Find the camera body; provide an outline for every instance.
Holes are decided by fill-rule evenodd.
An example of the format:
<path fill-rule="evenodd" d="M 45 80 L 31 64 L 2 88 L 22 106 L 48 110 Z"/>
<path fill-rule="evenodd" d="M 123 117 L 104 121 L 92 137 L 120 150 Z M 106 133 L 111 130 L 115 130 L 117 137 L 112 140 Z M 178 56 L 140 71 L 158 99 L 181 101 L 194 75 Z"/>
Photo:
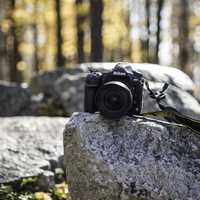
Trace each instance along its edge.
<path fill-rule="evenodd" d="M 120 64 L 117 64 L 112 71 L 108 72 L 102 73 L 95 71 L 90 72 L 86 77 L 85 86 L 84 112 L 94 113 L 98 111 L 106 118 L 114 119 L 118 119 L 125 115 L 136 115 L 140 114 L 142 107 L 142 100 L 144 80 L 143 76 L 138 72 L 131 70 L 133 69 L 126 68 Z"/>

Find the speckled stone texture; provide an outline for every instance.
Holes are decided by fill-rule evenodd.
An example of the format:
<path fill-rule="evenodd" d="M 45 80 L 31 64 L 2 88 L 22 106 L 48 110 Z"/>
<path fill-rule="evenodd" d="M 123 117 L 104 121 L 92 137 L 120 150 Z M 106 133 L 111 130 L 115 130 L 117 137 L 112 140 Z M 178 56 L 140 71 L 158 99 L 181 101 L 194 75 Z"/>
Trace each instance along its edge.
<path fill-rule="evenodd" d="M 131 118 L 125 117 L 118 121 L 107 120 L 98 114 L 75 113 L 67 124 L 64 133 L 64 158 L 66 166 L 67 182 L 69 183 L 69 187 L 73 200 L 196 200 L 200 199 L 200 136 L 197 134 L 182 126 L 154 120 L 149 118 L 135 117 Z"/>
<path fill-rule="evenodd" d="M 0 183 L 8 182 L 12 182 L 20 179 L 24 177 L 33 177 L 31 176 L 41 177 L 41 180 L 46 180 L 50 177 L 54 177 L 51 170 L 62 166 L 61 158 L 63 155 L 63 134 L 64 127 L 68 119 L 64 118 L 52 117 L 54 118 L 46 117 L 6 117 L 4 118 L 0 118 Z"/>

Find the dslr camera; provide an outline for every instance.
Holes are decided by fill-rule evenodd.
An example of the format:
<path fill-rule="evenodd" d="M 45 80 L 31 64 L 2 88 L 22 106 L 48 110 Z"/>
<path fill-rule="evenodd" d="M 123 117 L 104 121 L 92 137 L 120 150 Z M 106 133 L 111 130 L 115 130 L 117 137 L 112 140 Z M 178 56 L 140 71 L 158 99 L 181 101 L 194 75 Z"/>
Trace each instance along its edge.
<path fill-rule="evenodd" d="M 125 67 L 118 63 L 111 71 L 103 73 L 96 71 L 92 71 L 87 75 L 85 83 L 85 89 L 84 110 L 85 112 L 94 113 L 98 111 L 106 118 L 111 119 L 118 119 L 125 115 L 131 116 L 140 114 L 142 107 L 142 99 L 143 91 L 144 79 L 141 73 L 134 71 L 129 67 Z"/>

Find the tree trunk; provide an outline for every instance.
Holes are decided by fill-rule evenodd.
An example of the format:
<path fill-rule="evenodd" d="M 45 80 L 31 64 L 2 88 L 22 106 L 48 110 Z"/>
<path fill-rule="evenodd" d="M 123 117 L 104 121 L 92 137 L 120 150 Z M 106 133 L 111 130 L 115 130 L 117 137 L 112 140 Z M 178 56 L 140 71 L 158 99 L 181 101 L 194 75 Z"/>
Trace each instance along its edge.
<path fill-rule="evenodd" d="M 9 80 L 8 70 L 8 66 L 6 52 L 6 37 L 5 33 L 1 30 L 1 26 L 0 29 L 0 79 L 3 80 Z"/>
<path fill-rule="evenodd" d="M 164 0 L 158 0 L 157 5 L 158 3 L 157 14 L 157 26 L 156 41 L 156 52 L 155 59 L 155 63 L 159 63 L 159 48 L 161 41 L 161 36 L 160 38 L 161 34 L 161 14 L 164 2 Z"/>
<path fill-rule="evenodd" d="M 86 18 L 86 16 L 84 12 L 82 14 L 82 7 L 84 3 L 84 0 L 76 0 L 76 18 L 77 34 L 77 50 L 78 62 L 80 63 L 85 61 L 84 44 L 84 25 Z"/>
<path fill-rule="evenodd" d="M 57 50 L 56 59 L 56 63 L 58 67 L 63 67 L 65 63 L 65 60 L 63 54 L 62 46 L 63 42 L 62 31 L 62 27 L 61 10 L 61 0 L 55 0 L 55 4 L 56 18 L 56 23 L 57 39 Z"/>
<path fill-rule="evenodd" d="M 8 2 L 4 0 L 0 0 L 0 79 L 3 80 L 9 80 L 9 68 L 8 64 L 7 59 L 6 53 L 7 54 L 6 48 L 7 44 L 6 43 L 6 38 L 7 36 L 5 32 L 3 32 L 1 25 L 2 21 L 5 19 L 8 6 Z"/>
<path fill-rule="evenodd" d="M 145 46 L 146 54 L 145 59 L 147 62 L 151 62 L 149 50 L 149 46 L 150 34 L 150 7 L 151 3 L 150 0 L 146 0 L 145 2 L 146 18 L 146 23 L 147 37 Z"/>
<path fill-rule="evenodd" d="M 180 3 L 180 8 L 179 25 L 179 64 L 183 71 L 188 72 L 189 68 L 188 70 L 187 68 L 189 57 L 189 4 L 188 0 L 181 0 Z"/>
<path fill-rule="evenodd" d="M 103 46 L 102 31 L 103 21 L 102 17 L 103 11 L 103 0 L 90 0 L 90 8 L 91 26 L 91 61 L 100 62 L 102 61 L 103 57 Z"/>
<path fill-rule="evenodd" d="M 37 17 L 38 11 L 37 13 L 38 7 L 38 0 L 35 0 L 34 3 L 34 22 L 32 26 L 33 31 L 33 35 L 34 49 L 34 70 L 37 74 L 39 71 L 39 64 L 38 49 L 39 51 L 38 46 L 38 32 L 37 21 Z"/>
<path fill-rule="evenodd" d="M 130 14 L 130 10 L 128 7 L 126 11 L 123 12 L 126 12 L 125 17 L 125 23 L 128 31 L 127 36 L 128 37 L 124 39 L 127 40 L 128 40 L 128 46 L 127 48 L 125 57 L 130 61 L 131 61 L 132 49 L 133 43 L 132 45 L 131 32 L 131 25 L 130 18 L 131 18 Z"/>
<path fill-rule="evenodd" d="M 33 33 L 34 47 L 34 70 L 37 74 L 39 71 L 39 65 L 38 50 L 38 33 L 37 24 L 34 24 L 33 27 Z"/>
<path fill-rule="evenodd" d="M 10 29 L 9 38 L 7 38 L 11 41 L 9 46 L 8 49 L 8 57 L 10 65 L 10 80 L 14 82 L 19 82 L 23 81 L 20 79 L 22 78 L 21 75 L 17 69 L 18 62 L 19 63 L 22 59 L 19 50 L 18 32 L 13 16 L 10 17 L 11 25 Z M 11 0 L 10 4 L 11 12 L 12 13 L 15 9 L 15 0 Z"/>

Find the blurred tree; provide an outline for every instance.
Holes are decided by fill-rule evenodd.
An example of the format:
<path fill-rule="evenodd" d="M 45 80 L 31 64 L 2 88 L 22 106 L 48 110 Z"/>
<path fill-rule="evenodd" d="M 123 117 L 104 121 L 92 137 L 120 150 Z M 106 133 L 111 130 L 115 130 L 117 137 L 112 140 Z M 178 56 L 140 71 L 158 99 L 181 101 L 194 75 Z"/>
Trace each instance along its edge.
<path fill-rule="evenodd" d="M 121 0 L 119 0 L 118 7 L 117 5 L 116 11 L 118 8 L 119 16 L 116 20 L 121 30 L 121 31 L 118 32 L 119 42 L 119 44 L 117 44 L 118 54 L 118 60 L 121 61 L 131 62 L 132 49 L 133 45 L 131 35 L 132 24 L 131 23 L 131 4 L 132 3 Z M 112 34 L 111 37 L 113 37 Z M 112 12 L 113 14 L 113 11 Z"/>
<path fill-rule="evenodd" d="M 10 0 L 10 17 L 9 15 L 10 23 L 10 28 L 8 36 L 8 53 L 10 68 L 10 80 L 14 82 L 21 82 L 22 80 L 21 74 L 18 69 L 20 64 L 20 62 L 22 59 L 21 55 L 19 51 L 19 40 L 21 28 L 16 26 L 16 21 L 14 17 L 14 13 L 16 6 L 16 1 L 14 0 Z"/>
<path fill-rule="evenodd" d="M 34 20 L 32 28 L 33 26 L 33 34 L 34 50 L 34 70 L 37 74 L 39 71 L 39 58 L 38 54 L 39 50 L 38 45 L 38 36 L 39 38 L 38 29 L 37 17 L 38 11 L 37 13 L 38 7 L 38 0 L 34 0 Z"/>
<path fill-rule="evenodd" d="M 132 7 L 134 3 L 132 2 L 134 1 L 114 0 L 104 0 L 103 22 L 103 44 L 104 52 L 103 59 L 107 61 L 112 61 L 116 62 L 125 61 L 131 61 L 132 59 L 133 48 L 132 35 L 132 18 L 133 18 L 132 14 L 133 12 Z"/>
<path fill-rule="evenodd" d="M 0 67 L 1 80 L 5 77 L 5 73 L 4 69 L 10 69 L 10 76 L 12 81 L 20 81 L 21 73 L 28 81 L 33 76 L 34 72 L 51 70 L 58 66 L 64 66 L 67 58 L 67 66 L 74 66 L 74 63 L 89 61 L 117 61 L 152 62 L 166 62 L 163 60 L 168 60 L 167 64 L 180 65 L 186 73 L 189 69 L 199 62 L 200 42 L 200 5 L 198 0 L 193 0 L 189 1 L 183 0 L 170 1 L 158 0 L 52 0 L 0 0 Z M 8 9 L 5 4 L 9 4 Z M 193 43 L 193 48 L 189 47 Z"/>
<path fill-rule="evenodd" d="M 61 10 L 61 0 L 55 0 L 55 4 L 56 18 L 56 23 L 57 39 L 57 46 L 56 61 L 56 65 L 59 67 L 63 67 L 65 63 L 65 59 L 64 59 L 62 47 L 63 43 L 62 31 L 62 27 Z"/>
<path fill-rule="evenodd" d="M 179 65 L 184 72 L 188 72 L 189 69 L 187 69 L 188 65 L 189 57 L 189 45 L 190 41 L 189 40 L 189 1 L 187 0 L 180 0 L 179 15 L 178 28 L 179 26 L 179 41 L 178 39 L 179 45 Z"/>
<path fill-rule="evenodd" d="M 91 61 L 100 62 L 102 61 L 103 57 L 103 41 L 102 34 L 103 18 L 102 18 L 104 6 L 103 4 L 103 0 L 90 0 L 90 11 L 91 29 Z"/>
<path fill-rule="evenodd" d="M 156 48 L 155 63 L 159 63 L 159 48 L 161 41 L 161 13 L 163 8 L 164 2 L 164 0 L 158 0 L 157 5 L 157 26 L 156 41 Z"/>
<path fill-rule="evenodd" d="M 84 5 L 84 0 L 77 0 L 75 1 L 76 7 L 76 21 L 77 37 L 77 55 L 78 63 L 84 62 L 85 60 L 84 43 L 84 26 L 86 21 L 87 15 L 85 12 Z"/>
<path fill-rule="evenodd" d="M 3 80 L 9 80 L 8 67 L 7 57 L 6 44 L 6 34 L 3 29 L 2 24 L 2 23 L 4 19 L 6 14 L 7 6 L 8 2 L 3 0 L 0 0 L 0 79 Z"/>
<path fill-rule="evenodd" d="M 6 36 L 4 32 L 3 33 L 1 26 L 0 28 L 0 78 L 1 80 L 5 80 L 8 79 L 7 70 L 6 68 L 9 66 L 7 66 L 6 51 Z"/>
<path fill-rule="evenodd" d="M 124 14 L 125 12 L 124 17 L 126 28 L 127 30 L 125 34 L 126 34 L 126 37 L 124 38 L 125 42 L 124 40 L 125 45 L 126 49 L 125 47 L 126 50 L 123 49 L 125 55 L 122 57 L 125 57 L 126 61 L 130 61 L 129 62 L 131 61 L 132 49 L 132 45 L 133 45 L 131 37 L 131 27 L 132 29 L 130 20 L 131 16 L 130 14 L 131 10 L 128 8 L 125 9 L 127 10 L 123 10 L 123 12 Z"/>
<path fill-rule="evenodd" d="M 146 18 L 146 27 L 147 37 L 145 45 L 144 49 L 145 47 L 146 51 L 146 57 L 145 55 L 146 59 L 145 57 L 146 62 L 151 62 L 149 51 L 149 46 L 150 30 L 150 10 L 151 0 L 145 0 L 145 4 Z"/>

